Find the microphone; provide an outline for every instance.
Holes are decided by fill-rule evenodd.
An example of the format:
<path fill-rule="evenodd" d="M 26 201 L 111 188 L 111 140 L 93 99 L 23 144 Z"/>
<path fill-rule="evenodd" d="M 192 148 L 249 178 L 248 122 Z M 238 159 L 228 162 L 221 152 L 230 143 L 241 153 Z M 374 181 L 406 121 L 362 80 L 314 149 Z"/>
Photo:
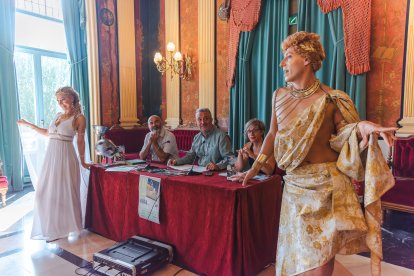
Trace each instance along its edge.
<path fill-rule="evenodd" d="M 146 160 L 147 164 L 144 168 L 146 170 L 150 169 L 152 168 L 151 164 L 152 160 L 152 155 L 151 151 L 150 151 L 147 156 Z"/>
<path fill-rule="evenodd" d="M 193 171 L 193 169 L 195 162 L 197 158 L 197 156 L 196 154 L 193 160 L 191 168 L 186 175 L 189 176 L 199 175 L 202 173 L 200 172 Z"/>
<path fill-rule="evenodd" d="M 146 170 L 154 168 L 155 167 L 151 166 L 152 160 L 152 156 L 153 152 L 152 152 L 153 150 L 151 149 L 152 147 L 152 145 L 151 145 L 150 151 L 149 151 L 147 156 L 146 159 L 147 164 L 144 169 L 146 169 Z"/>

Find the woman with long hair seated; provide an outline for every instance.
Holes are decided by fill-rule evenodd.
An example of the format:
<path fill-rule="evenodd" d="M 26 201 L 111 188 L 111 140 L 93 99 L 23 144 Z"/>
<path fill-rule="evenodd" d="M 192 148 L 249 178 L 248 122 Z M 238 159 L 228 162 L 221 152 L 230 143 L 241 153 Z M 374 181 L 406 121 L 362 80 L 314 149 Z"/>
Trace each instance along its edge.
<path fill-rule="evenodd" d="M 256 118 L 254 118 L 245 123 L 245 132 L 246 136 L 249 141 L 238 151 L 238 157 L 236 162 L 235 167 L 238 172 L 241 172 L 251 167 L 258 155 L 262 147 L 265 128 L 264 123 Z M 261 168 L 261 172 L 267 175 L 270 175 L 274 173 L 276 163 L 274 157 L 268 159 L 264 166 Z"/>

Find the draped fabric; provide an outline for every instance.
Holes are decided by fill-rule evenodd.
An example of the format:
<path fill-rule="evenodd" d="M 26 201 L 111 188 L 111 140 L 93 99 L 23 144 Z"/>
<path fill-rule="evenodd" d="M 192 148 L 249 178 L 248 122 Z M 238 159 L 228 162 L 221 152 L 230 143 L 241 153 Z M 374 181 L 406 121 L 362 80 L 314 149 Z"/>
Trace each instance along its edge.
<path fill-rule="evenodd" d="M 228 47 L 227 70 L 227 79 L 226 81 L 227 87 L 231 87 L 233 84 L 234 74 L 239 43 L 240 35 L 240 31 L 248 32 L 253 30 L 259 20 L 260 11 L 261 7 L 261 0 L 232 0 L 231 5 L 229 23 L 229 43 Z"/>
<path fill-rule="evenodd" d="M 4 1 L 0 1 L 0 91 L 0 158 L 4 164 L 4 173 L 8 178 L 14 191 L 23 190 L 23 175 L 22 156 L 18 136 L 18 128 L 16 122 L 19 117 L 17 86 L 14 61 L 13 57 L 14 53 L 15 25 L 15 1 L 9 0 Z"/>
<path fill-rule="evenodd" d="M 277 1 L 263 0 L 259 23 L 253 31 L 249 32 L 243 32 L 240 34 L 239 53 L 236 66 L 234 85 L 230 91 L 230 113 L 229 134 L 232 140 L 232 144 L 236 149 L 242 147 L 244 144 L 243 126 L 248 120 L 255 117 L 265 122 L 267 130 L 270 125 L 272 92 L 284 83 L 283 72 L 279 67 L 282 57 L 280 45 L 282 40 L 288 35 L 288 28 L 289 1 L 285 0 Z"/>
<path fill-rule="evenodd" d="M 83 113 L 88 119 L 90 114 L 89 109 L 88 72 L 88 66 L 86 36 L 86 23 L 85 0 L 61 0 L 65 33 L 66 37 L 69 58 L 71 73 L 71 85 L 75 90 L 79 92 L 82 105 L 84 109 Z M 88 132 L 89 134 L 89 128 L 87 125 Z"/>
<path fill-rule="evenodd" d="M 276 265 L 276 275 L 295 275 L 323 265 L 332 259 L 337 253 L 346 254 L 353 254 L 365 251 L 371 251 L 372 275 L 380 275 L 380 261 L 382 257 L 381 228 L 380 228 L 382 217 L 380 200 L 382 195 L 394 186 L 394 179 L 379 148 L 376 134 L 371 135 L 367 151 L 367 157 L 365 163 L 361 157 L 359 145 L 356 133 L 356 126 L 359 119 L 358 115 L 349 96 L 339 90 L 333 90 L 318 99 L 285 127 L 277 132 L 275 139 L 275 158 L 279 167 L 286 170 L 285 183 L 281 210 Z M 330 102 L 334 103 L 339 109 L 348 124 L 339 130 L 337 135 L 332 135 L 330 142 L 331 148 L 340 154 L 336 162 L 304 165 L 300 166 L 306 157 L 323 122 L 327 107 Z M 354 179 L 360 181 L 365 179 L 364 214 L 363 214 L 352 185 L 349 179 Z M 292 221 L 292 217 L 298 218 Z"/>
<path fill-rule="evenodd" d="M 86 29 L 86 19 L 85 0 L 62 0 L 61 4 L 62 6 L 63 19 L 71 71 L 71 85 L 75 90 L 79 92 L 81 103 L 83 107 L 83 113 L 88 121 L 90 114 L 88 74 L 88 61 L 87 52 Z M 82 217 L 83 219 L 86 207 L 86 200 L 88 185 L 89 172 L 81 166 L 81 193 Z M 90 163 L 90 155 L 88 137 L 90 133 L 90 128 L 87 123 L 85 138 L 85 161 Z M 77 150 L 76 139 L 75 137 L 74 144 Z"/>
<path fill-rule="evenodd" d="M 341 7 L 342 9 L 344 24 L 344 38 L 346 62 L 346 67 L 351 74 L 356 75 L 370 71 L 369 57 L 370 53 L 371 23 L 371 0 L 359 1 L 361 0 L 344 0 L 340 1 L 336 0 L 317 0 L 317 2 L 323 12 L 328 13 Z"/>
<path fill-rule="evenodd" d="M 322 44 L 325 50 L 326 56 L 321 69 L 315 75 L 324 83 L 335 89 L 345 91 L 351 98 L 357 108 L 359 114 L 362 120 L 366 118 L 366 73 L 359 75 L 351 75 L 346 69 L 342 10 L 338 9 L 326 15 L 322 13 L 316 1 L 299 0 L 298 25 L 298 31 L 303 31 L 314 32 L 320 35 Z"/>

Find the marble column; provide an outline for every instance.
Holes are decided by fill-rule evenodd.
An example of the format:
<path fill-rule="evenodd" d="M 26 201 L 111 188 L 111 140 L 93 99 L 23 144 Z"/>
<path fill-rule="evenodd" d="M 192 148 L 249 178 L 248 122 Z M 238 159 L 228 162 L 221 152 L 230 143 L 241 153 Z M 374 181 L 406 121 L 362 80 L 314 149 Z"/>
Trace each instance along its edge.
<path fill-rule="evenodd" d="M 95 144 L 97 140 L 97 135 L 93 131 L 93 125 L 101 125 L 100 93 L 99 70 L 98 34 L 96 8 L 96 4 L 95 0 L 87 0 L 85 4 L 86 12 L 86 16 L 89 20 L 86 21 L 87 44 L 88 66 L 89 88 L 90 115 L 89 122 L 91 133 L 90 137 L 91 153 L 91 160 L 95 162 L 99 161 L 97 156 L 94 152 Z"/>
<path fill-rule="evenodd" d="M 176 128 L 180 123 L 180 79 L 176 74 L 170 79 L 170 72 L 165 72 L 166 82 L 166 105 L 167 112 L 166 125 L 172 128 Z M 176 51 L 180 49 L 179 28 L 179 0 L 169 0 L 165 2 L 165 38 L 166 43 L 173 42 L 175 45 L 175 49 Z M 164 52 L 168 55 L 167 51 Z"/>
<path fill-rule="evenodd" d="M 199 107 L 206 107 L 210 109 L 213 117 L 213 121 L 215 121 L 215 91 L 216 84 L 215 81 L 215 6 L 215 0 L 198 0 L 198 49 L 199 71 Z"/>

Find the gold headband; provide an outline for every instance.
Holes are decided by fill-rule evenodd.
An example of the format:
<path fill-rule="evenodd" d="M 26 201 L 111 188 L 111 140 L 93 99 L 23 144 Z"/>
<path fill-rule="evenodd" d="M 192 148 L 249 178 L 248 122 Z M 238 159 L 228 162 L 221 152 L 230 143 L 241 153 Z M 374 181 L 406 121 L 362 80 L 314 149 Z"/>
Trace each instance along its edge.
<path fill-rule="evenodd" d="M 310 44 L 299 44 L 299 47 L 306 52 L 316 52 L 316 49 Z"/>

